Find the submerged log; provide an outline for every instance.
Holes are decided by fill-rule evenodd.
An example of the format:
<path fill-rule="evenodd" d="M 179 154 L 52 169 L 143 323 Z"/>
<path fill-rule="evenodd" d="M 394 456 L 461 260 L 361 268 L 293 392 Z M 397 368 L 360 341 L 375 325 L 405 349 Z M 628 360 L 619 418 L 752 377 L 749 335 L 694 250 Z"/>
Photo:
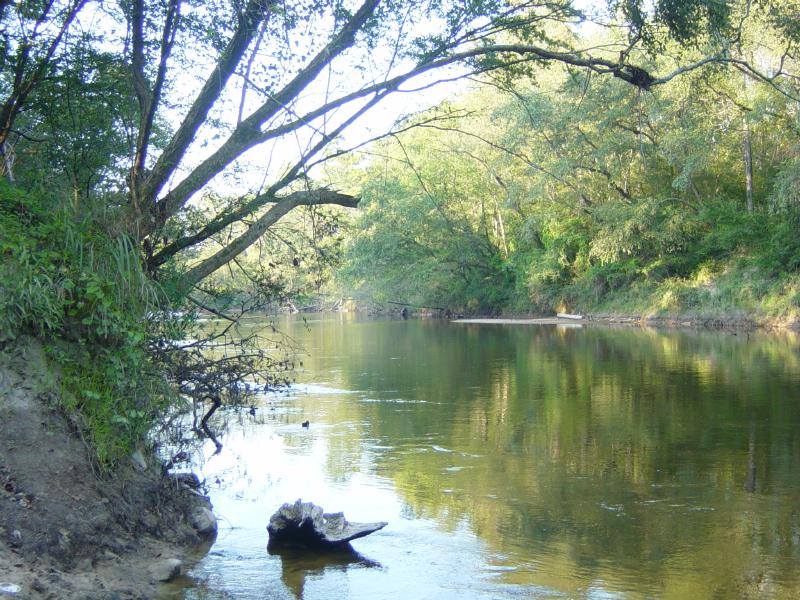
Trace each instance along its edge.
<path fill-rule="evenodd" d="M 335 548 L 345 546 L 352 540 L 368 535 L 385 527 L 388 522 L 362 523 L 349 523 L 342 513 L 324 513 L 322 508 L 310 502 L 303 503 L 299 498 L 294 504 L 284 503 L 271 517 L 267 528 L 269 535 L 269 547 L 273 548 L 277 545 L 296 545 L 317 548 Z"/>

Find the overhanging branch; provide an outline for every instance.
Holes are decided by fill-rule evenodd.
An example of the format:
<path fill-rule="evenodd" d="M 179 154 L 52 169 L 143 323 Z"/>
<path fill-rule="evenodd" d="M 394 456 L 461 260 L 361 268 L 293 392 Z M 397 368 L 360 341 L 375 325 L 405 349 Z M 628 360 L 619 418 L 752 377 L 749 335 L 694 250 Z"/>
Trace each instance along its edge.
<path fill-rule="evenodd" d="M 470 73 L 487 72 L 526 62 L 558 62 L 613 76 L 645 90 L 664 83 L 682 74 L 723 59 L 722 54 L 709 57 L 658 78 L 643 68 L 629 63 L 631 47 L 614 59 L 592 56 L 587 50 L 571 51 L 557 51 L 528 44 L 505 44 L 485 45 L 428 59 L 399 75 L 379 81 L 330 101 L 288 122 L 264 131 L 260 129 L 280 111 L 285 109 L 336 55 L 340 54 L 354 43 L 354 34 L 374 10 L 377 0 L 366 0 L 344 28 L 334 35 L 324 49 L 279 92 L 273 95 L 252 114 L 241 122 L 223 145 L 158 202 L 160 223 L 178 213 L 189 198 L 246 151 L 260 143 L 276 139 L 298 130 L 348 104 L 372 96 L 366 105 L 371 105 L 400 88 L 405 82 L 422 74 L 456 64 L 470 65 Z M 214 271 L 260 237 L 268 227 L 296 205 L 284 198 L 278 199 L 277 194 L 294 180 L 312 157 L 338 135 L 325 133 L 312 151 L 307 153 L 290 169 L 263 193 L 236 208 L 216 217 L 195 233 L 172 242 L 151 259 L 151 267 L 158 267 L 183 249 L 201 242 L 230 225 L 253 215 L 267 203 L 277 203 L 229 246 L 186 273 L 187 280 L 191 285 Z M 363 113 L 366 107 L 362 107 L 346 120 L 345 125 Z"/>
<path fill-rule="evenodd" d="M 386 90 L 381 94 L 376 94 L 330 133 L 322 136 L 299 160 L 265 191 L 245 203 L 237 209 L 219 215 L 195 233 L 175 240 L 150 259 L 149 263 L 150 267 L 157 267 L 163 264 L 172 256 L 184 249 L 202 242 L 234 222 L 240 221 L 253 214 L 268 203 L 273 202 L 278 193 L 289 185 L 307 166 L 308 161 L 320 152 L 329 144 L 340 136 L 343 131 L 384 98 L 391 90 Z"/>
<path fill-rule="evenodd" d="M 368 0 L 341 31 L 279 92 L 273 95 L 252 114 L 241 122 L 221 147 L 206 159 L 172 190 L 158 202 L 159 218 L 163 221 L 177 213 L 191 196 L 245 152 L 258 144 L 281 136 L 301 128 L 309 122 L 353 101 L 374 94 L 397 89 L 405 81 L 433 70 L 493 55 L 515 55 L 532 60 L 554 61 L 590 69 L 597 72 L 610 74 L 643 89 L 648 89 L 657 82 L 656 78 L 642 68 L 623 62 L 617 62 L 602 58 L 584 56 L 579 52 L 557 52 L 536 46 L 520 44 L 487 45 L 425 61 L 402 74 L 373 84 L 329 102 L 292 122 L 261 132 L 261 126 L 288 105 L 330 62 L 353 44 L 355 33 L 366 21 L 374 10 L 377 0 Z M 502 68 L 520 59 L 498 61 L 497 65 L 489 68 Z M 477 66 L 475 70 L 487 70 L 487 66 Z"/>
<path fill-rule="evenodd" d="M 156 210 L 159 224 L 176 214 L 185 204 L 191 196 L 205 185 L 232 162 L 260 141 L 261 126 L 297 97 L 307 85 L 317 77 L 332 60 L 354 44 L 356 34 L 372 15 L 380 0 L 366 0 L 353 16 L 331 40 L 283 89 L 272 96 L 249 116 L 241 122 L 222 146 L 205 160 L 171 191 L 158 201 Z M 183 151 L 168 159 L 171 165 L 170 173 L 175 169 Z M 191 132 L 193 138 L 196 129 Z M 157 182 L 154 178 L 154 189 Z"/>
<path fill-rule="evenodd" d="M 182 289 L 188 289 L 236 257 L 265 233 L 267 229 L 294 208 L 298 206 L 327 205 L 338 205 L 346 207 L 355 208 L 361 198 L 327 189 L 318 190 L 298 191 L 281 198 L 274 198 L 275 204 L 249 227 L 247 231 L 213 255 L 200 263 L 183 275 L 180 282 Z"/>
<path fill-rule="evenodd" d="M 258 23 L 268 15 L 276 1 L 249 0 L 240 17 L 233 35 L 185 117 L 170 141 L 156 162 L 146 184 L 143 196 L 154 202 L 155 197 L 169 177 L 173 174 L 200 127 L 207 117 L 210 110 L 221 94 L 227 82 L 239 64 L 247 48 L 258 30 Z"/>

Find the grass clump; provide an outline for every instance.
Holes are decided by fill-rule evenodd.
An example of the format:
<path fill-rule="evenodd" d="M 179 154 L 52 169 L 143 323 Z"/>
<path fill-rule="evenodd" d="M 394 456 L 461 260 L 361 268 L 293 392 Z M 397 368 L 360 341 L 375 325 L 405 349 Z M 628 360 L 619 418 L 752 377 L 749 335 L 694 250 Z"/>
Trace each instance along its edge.
<path fill-rule="evenodd" d="M 46 194 L 23 191 L 0 181 L 0 337 L 8 342 L 21 335 L 32 335 L 44 340 L 49 358 L 59 364 L 61 375 L 61 408 L 77 422 L 102 468 L 109 468 L 144 442 L 147 433 L 169 402 L 169 391 L 152 360 L 148 347 L 157 337 L 158 323 L 148 318 L 158 311 L 163 295 L 143 270 L 135 242 L 124 236 L 114 236 L 100 226 L 98 218 L 81 219 L 79 214 Z"/>

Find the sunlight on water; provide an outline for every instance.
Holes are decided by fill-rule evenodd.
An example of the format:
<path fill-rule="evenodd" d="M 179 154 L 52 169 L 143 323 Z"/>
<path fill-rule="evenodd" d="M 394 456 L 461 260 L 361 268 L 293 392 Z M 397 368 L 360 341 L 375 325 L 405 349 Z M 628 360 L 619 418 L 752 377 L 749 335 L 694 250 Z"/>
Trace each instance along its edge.
<path fill-rule="evenodd" d="M 286 391 L 262 397 L 255 414 L 229 413 L 222 454 L 212 456 L 212 445 L 199 468 L 208 485 L 222 529 L 211 551 L 169 598 L 401 598 L 575 598 L 598 599 L 680 598 L 800 598 L 800 346 L 795 338 L 609 329 L 459 325 L 440 322 L 358 321 L 331 315 L 281 325 L 309 351 L 296 383 Z M 331 555 L 268 554 L 266 524 L 279 505 L 300 498 L 342 512 L 352 521 L 390 521 L 386 529 L 353 543 L 356 552 Z"/>

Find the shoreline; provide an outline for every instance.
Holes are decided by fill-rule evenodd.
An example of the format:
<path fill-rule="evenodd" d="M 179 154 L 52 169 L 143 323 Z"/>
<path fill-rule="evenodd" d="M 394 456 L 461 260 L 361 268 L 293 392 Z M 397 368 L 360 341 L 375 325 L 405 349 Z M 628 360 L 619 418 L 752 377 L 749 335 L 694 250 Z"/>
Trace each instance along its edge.
<path fill-rule="evenodd" d="M 783 331 L 793 333 L 800 333 L 800 321 L 795 320 L 769 319 L 759 320 L 741 317 L 716 317 L 689 315 L 669 316 L 648 316 L 617 314 L 594 314 L 588 313 L 577 318 L 573 317 L 512 316 L 490 317 L 468 317 L 449 320 L 453 323 L 476 324 L 537 325 L 577 326 L 582 325 L 607 325 L 672 329 L 691 329 L 747 331 Z"/>
<path fill-rule="evenodd" d="M 540 325 L 550 324 L 563 325 L 584 325 L 597 324 L 682 329 L 786 331 L 800 334 L 800 319 L 793 317 L 744 317 L 740 315 L 709 315 L 685 314 L 657 316 L 622 313 L 583 313 L 580 318 L 562 318 L 552 315 L 544 315 L 540 313 L 525 313 L 515 312 L 489 316 L 483 315 L 460 315 L 456 318 L 447 319 L 443 314 L 425 310 L 416 310 L 408 313 L 408 317 L 447 320 L 454 323 Z M 314 312 L 293 314 L 352 314 L 378 318 L 405 318 L 395 309 L 377 309 L 372 306 L 353 310 L 324 309 Z M 280 311 L 274 312 L 253 313 L 243 318 L 254 319 L 291 316 L 291 312 Z M 220 317 L 207 312 L 201 318 L 205 320 L 214 320 Z"/>
<path fill-rule="evenodd" d="M 76 424 L 57 407 L 58 365 L 48 363 L 37 340 L 23 339 L 7 345 L 0 350 L 0 598 L 22 598 L 36 600 L 83 600 L 87 598 L 150 599 L 157 597 L 164 583 L 182 575 L 209 550 L 217 531 L 210 500 L 184 477 L 165 475 L 157 458 L 138 451 L 111 473 L 99 473 Z"/>
<path fill-rule="evenodd" d="M 765 318 L 759 319 L 732 315 L 726 316 L 686 315 L 664 316 L 648 316 L 600 313 L 587 315 L 585 321 L 606 324 L 677 329 L 738 330 L 788 331 L 795 333 L 800 332 L 800 321 L 793 319 L 785 319 Z"/>

